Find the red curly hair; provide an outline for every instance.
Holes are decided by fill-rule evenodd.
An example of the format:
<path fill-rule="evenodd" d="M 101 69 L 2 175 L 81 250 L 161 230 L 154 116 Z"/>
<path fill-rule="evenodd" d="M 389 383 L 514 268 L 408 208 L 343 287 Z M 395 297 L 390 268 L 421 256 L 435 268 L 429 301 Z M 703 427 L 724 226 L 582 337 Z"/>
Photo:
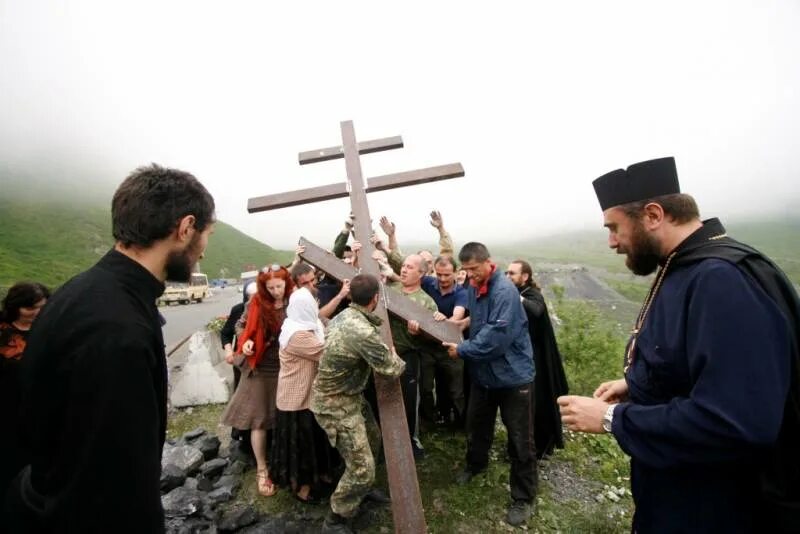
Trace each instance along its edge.
<path fill-rule="evenodd" d="M 275 300 L 266 289 L 267 281 L 277 278 L 285 281 L 284 301 L 288 301 L 289 296 L 295 287 L 287 268 L 281 267 L 279 269 L 261 273 L 257 278 L 257 292 L 253 297 L 248 307 L 245 329 L 239 339 L 237 351 L 242 352 L 244 344 L 251 339 L 254 344 L 254 351 L 252 355 L 247 357 L 249 368 L 255 368 L 263 357 L 268 347 L 275 342 L 282 325 L 281 315 L 275 308 Z"/>
<path fill-rule="evenodd" d="M 259 302 L 259 315 L 262 325 L 262 330 L 266 337 L 277 336 L 281 327 L 281 321 L 280 316 L 275 307 L 275 300 L 269 292 L 266 287 L 268 281 L 277 278 L 285 282 L 284 302 L 288 302 L 289 297 L 294 289 L 294 283 L 288 270 L 284 267 L 280 267 L 276 272 L 272 270 L 260 273 L 257 278 L 257 294 Z"/>

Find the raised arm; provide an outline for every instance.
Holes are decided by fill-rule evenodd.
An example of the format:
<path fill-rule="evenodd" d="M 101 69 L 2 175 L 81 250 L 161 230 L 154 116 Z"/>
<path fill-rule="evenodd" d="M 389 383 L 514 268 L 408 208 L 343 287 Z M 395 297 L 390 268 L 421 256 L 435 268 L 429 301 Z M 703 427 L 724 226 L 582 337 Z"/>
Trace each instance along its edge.
<path fill-rule="evenodd" d="M 344 226 L 337 235 L 335 239 L 332 251 L 335 256 L 340 259 L 343 258 L 344 253 L 350 233 L 353 227 L 353 221 L 354 217 L 352 213 L 351 213 L 348 219 L 345 219 Z"/>
<path fill-rule="evenodd" d="M 451 237 L 443 225 L 443 219 L 439 211 L 434 210 L 430 214 L 430 224 L 439 230 L 439 248 L 440 246 L 439 254 L 443 256 L 447 255 L 451 257 L 454 253 L 454 245 Z"/>

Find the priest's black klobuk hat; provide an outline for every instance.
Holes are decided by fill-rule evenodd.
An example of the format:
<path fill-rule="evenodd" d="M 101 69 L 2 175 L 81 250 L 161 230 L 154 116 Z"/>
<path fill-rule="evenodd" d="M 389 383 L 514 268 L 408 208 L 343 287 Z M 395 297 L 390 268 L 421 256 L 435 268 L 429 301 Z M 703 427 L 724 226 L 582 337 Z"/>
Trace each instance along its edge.
<path fill-rule="evenodd" d="M 594 180 L 593 185 L 602 210 L 604 211 L 612 207 L 643 200 L 651 199 L 659 196 L 680 193 L 675 161 L 673 157 L 667 157 L 642 162 L 631 165 L 626 170 L 620 169 L 612 171 Z"/>

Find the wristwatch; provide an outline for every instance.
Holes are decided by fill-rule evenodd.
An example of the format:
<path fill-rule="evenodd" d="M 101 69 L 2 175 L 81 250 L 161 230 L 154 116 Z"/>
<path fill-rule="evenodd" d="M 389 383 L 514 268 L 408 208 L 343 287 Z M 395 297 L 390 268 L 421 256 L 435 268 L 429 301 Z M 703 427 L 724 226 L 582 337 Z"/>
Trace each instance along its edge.
<path fill-rule="evenodd" d="M 602 426 L 606 433 L 612 433 L 612 425 L 614 413 L 614 410 L 617 404 L 611 404 L 607 409 L 604 416 L 603 415 Z"/>

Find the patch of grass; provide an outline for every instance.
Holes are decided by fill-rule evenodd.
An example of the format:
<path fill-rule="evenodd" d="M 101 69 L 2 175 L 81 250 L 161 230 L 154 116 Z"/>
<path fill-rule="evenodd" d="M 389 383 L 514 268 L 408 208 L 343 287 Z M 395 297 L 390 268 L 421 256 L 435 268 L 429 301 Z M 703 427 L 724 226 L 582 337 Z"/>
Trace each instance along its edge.
<path fill-rule="evenodd" d="M 571 394 L 582 395 L 591 395 L 601 382 L 621 376 L 622 361 L 625 343 L 625 339 L 615 327 L 607 323 L 593 304 L 580 301 L 568 301 L 559 298 L 555 306 L 562 323 L 556 332 L 558 344 L 563 359 Z"/>
<path fill-rule="evenodd" d="M 649 288 L 649 279 L 643 279 L 643 281 L 633 280 L 622 280 L 615 278 L 608 277 L 603 280 L 613 289 L 629 300 L 633 302 L 639 303 L 643 302 L 647 295 Z"/>
<path fill-rule="evenodd" d="M 211 433 L 216 433 L 218 427 L 220 426 L 221 416 L 225 407 L 225 404 L 215 404 L 211 405 L 199 406 L 190 408 L 174 410 L 170 413 L 168 418 L 167 439 L 177 439 L 187 432 L 198 428 L 202 428 Z"/>

